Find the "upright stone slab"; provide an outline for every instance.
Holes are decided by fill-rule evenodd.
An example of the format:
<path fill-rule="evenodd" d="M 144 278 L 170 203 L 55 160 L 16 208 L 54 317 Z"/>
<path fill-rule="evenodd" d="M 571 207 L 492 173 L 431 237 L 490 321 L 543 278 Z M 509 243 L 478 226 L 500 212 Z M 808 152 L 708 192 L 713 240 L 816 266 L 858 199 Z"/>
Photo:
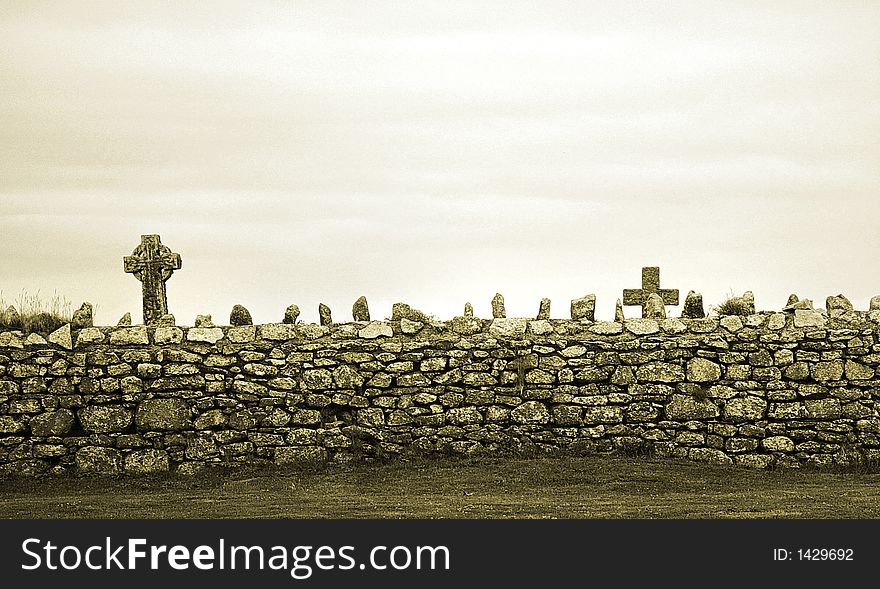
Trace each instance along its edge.
<path fill-rule="evenodd" d="M 843 294 L 837 294 L 839 295 L 826 297 L 826 309 L 829 316 L 836 316 L 853 311 L 853 305 Z"/>
<path fill-rule="evenodd" d="M 357 322 L 370 322 L 370 314 L 367 300 L 365 296 L 360 296 L 353 305 L 352 312 L 353 320 Z"/>
<path fill-rule="evenodd" d="M 132 321 L 131 314 L 127 311 L 119 320 L 116 325 L 118 327 L 128 327 L 132 325 Z"/>
<path fill-rule="evenodd" d="M 682 317 L 696 319 L 704 318 L 705 314 L 702 295 L 692 290 L 686 296 L 682 313 Z"/>
<path fill-rule="evenodd" d="M 621 323 L 625 321 L 624 313 L 622 303 L 620 299 L 616 299 L 615 314 L 614 322 Z"/>
<path fill-rule="evenodd" d="M 250 312 L 243 306 L 239 304 L 235 304 L 230 314 L 230 325 L 235 326 L 252 325 L 253 321 Z"/>
<path fill-rule="evenodd" d="M 463 316 L 468 318 L 472 318 L 474 315 L 473 307 L 471 303 L 467 302 L 468 303 L 465 303 L 464 311 L 464 315 Z M 880 299 L 880 297 L 877 298 Z"/>
<path fill-rule="evenodd" d="M 644 307 L 643 318 L 658 320 L 667 318 L 663 299 L 657 293 L 650 293 L 647 298 Z"/>
<path fill-rule="evenodd" d="M 746 291 L 742 297 L 743 303 L 744 301 L 745 313 L 747 315 L 753 315 L 756 311 L 754 295 L 752 291 Z"/>
<path fill-rule="evenodd" d="M 180 254 L 172 253 L 171 249 L 161 243 L 159 235 L 142 235 L 140 245 L 134 250 L 132 255 L 124 258 L 124 269 L 126 273 L 132 273 L 142 284 L 143 308 L 144 324 L 149 325 L 156 325 L 160 317 L 168 312 L 166 288 L 165 283 L 171 276 L 174 270 L 179 270 L 182 266 Z"/>
<path fill-rule="evenodd" d="M 595 319 L 596 294 L 589 294 L 582 297 L 571 301 L 570 310 L 572 320 L 579 320 L 594 321 Z"/>
<path fill-rule="evenodd" d="M 205 315 L 197 315 L 194 323 L 194 327 L 199 328 L 207 328 L 214 327 L 214 325 L 210 314 Z"/>
<path fill-rule="evenodd" d="M 551 302 L 549 298 L 542 298 L 540 303 L 539 308 L 538 314 L 536 318 L 538 320 L 548 320 L 550 317 L 550 304 Z"/>
<path fill-rule="evenodd" d="M 74 312 L 71 321 L 71 327 L 74 329 L 81 329 L 93 326 L 93 308 L 91 304 L 85 301 L 78 310 Z"/>
<path fill-rule="evenodd" d="M 659 267 L 642 267 L 642 289 L 624 289 L 623 294 L 623 305 L 628 306 L 642 306 L 642 317 L 646 319 L 646 303 L 650 294 L 657 294 L 665 305 L 679 305 L 679 293 L 678 289 L 660 289 L 660 271 Z"/>
<path fill-rule="evenodd" d="M 333 324 L 330 307 L 322 303 L 319 306 L 319 311 L 320 325 L 325 326 L 330 326 Z"/>
<path fill-rule="evenodd" d="M 506 311 L 503 297 L 500 293 L 496 293 L 491 302 L 493 318 L 506 318 Z"/>
<path fill-rule="evenodd" d="M 295 324 L 300 314 L 300 309 L 296 304 L 292 304 L 287 307 L 282 323 L 285 324 Z"/>

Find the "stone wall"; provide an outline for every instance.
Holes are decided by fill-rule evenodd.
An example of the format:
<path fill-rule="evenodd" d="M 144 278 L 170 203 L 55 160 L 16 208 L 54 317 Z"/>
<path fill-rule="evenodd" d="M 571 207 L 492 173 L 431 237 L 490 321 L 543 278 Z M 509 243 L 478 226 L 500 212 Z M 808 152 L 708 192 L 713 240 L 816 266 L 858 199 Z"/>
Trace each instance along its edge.
<path fill-rule="evenodd" d="M 169 327 L 63 328 L 47 338 L 0 332 L 0 469 L 3 473 L 84 472 L 108 474 L 166 471 L 193 473 L 207 465 L 236 462 L 298 464 L 412 453 L 490 454 L 507 452 L 642 453 L 753 467 L 843 464 L 880 460 L 879 313 L 800 311 L 700 319 L 631 319 L 622 323 L 557 320 L 455 318 L 449 322 L 379 321 L 320 326 L 311 324 L 189 328 Z"/>

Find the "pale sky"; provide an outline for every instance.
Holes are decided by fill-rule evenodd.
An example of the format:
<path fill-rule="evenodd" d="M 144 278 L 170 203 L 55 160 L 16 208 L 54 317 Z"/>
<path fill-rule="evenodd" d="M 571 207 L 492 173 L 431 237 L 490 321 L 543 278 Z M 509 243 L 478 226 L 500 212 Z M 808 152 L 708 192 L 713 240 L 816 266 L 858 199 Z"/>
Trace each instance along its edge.
<path fill-rule="evenodd" d="M 702 292 L 708 309 L 734 291 L 754 290 L 758 309 L 780 309 L 791 291 L 823 306 L 826 295 L 844 293 L 861 309 L 880 289 L 880 2 L 708 2 L 464 1 L 116 2 L 5 2 L 0 5 L 0 285 L 7 304 L 24 291 L 94 303 L 97 324 L 113 324 L 126 311 L 141 320 L 140 284 L 121 267 L 144 233 L 157 233 L 184 261 L 168 284 L 169 308 L 183 326 L 204 312 L 223 324 L 235 302 L 249 307 L 256 323 L 279 321 L 287 304 L 298 303 L 305 321 L 317 321 L 317 303 L 330 304 L 337 321 L 350 320 L 354 299 L 366 294 L 374 319 L 389 316 L 392 302 L 404 302 L 445 319 L 460 314 L 466 300 L 485 318 L 495 291 L 504 293 L 509 316 L 535 316 L 541 296 L 552 298 L 551 316 L 568 318 L 570 299 L 596 293 L 598 319 L 610 319 L 622 289 L 640 286 L 641 266 L 660 265 L 663 286 Z"/>

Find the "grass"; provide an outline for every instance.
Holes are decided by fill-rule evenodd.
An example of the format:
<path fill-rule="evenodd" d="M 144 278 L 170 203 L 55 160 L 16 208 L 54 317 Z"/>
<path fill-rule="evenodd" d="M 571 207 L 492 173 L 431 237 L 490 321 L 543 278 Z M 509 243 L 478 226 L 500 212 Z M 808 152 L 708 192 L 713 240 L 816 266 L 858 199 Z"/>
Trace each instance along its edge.
<path fill-rule="evenodd" d="M 749 304 L 742 296 L 735 296 L 732 292 L 728 294 L 728 298 L 718 306 L 713 306 L 712 310 L 720 316 L 731 315 L 747 316 L 752 312 Z"/>
<path fill-rule="evenodd" d="M 56 293 L 47 302 L 42 299 L 39 292 L 32 294 L 22 291 L 16 299 L 13 310 L 6 302 L 0 292 L 0 330 L 20 330 L 26 334 L 33 333 L 47 334 L 70 322 L 72 315 L 70 302 Z"/>
<path fill-rule="evenodd" d="M 764 471 L 708 465 L 669 459 L 590 456 L 579 457 L 440 459 L 330 465 L 318 470 L 298 471 L 269 468 L 212 469 L 190 478 L 172 475 L 120 478 L 47 477 L 42 479 L 14 478 L 0 480 L 0 517 L 7 518 L 613 518 L 880 518 L 880 473 L 867 471 L 821 471 L 809 469 Z"/>

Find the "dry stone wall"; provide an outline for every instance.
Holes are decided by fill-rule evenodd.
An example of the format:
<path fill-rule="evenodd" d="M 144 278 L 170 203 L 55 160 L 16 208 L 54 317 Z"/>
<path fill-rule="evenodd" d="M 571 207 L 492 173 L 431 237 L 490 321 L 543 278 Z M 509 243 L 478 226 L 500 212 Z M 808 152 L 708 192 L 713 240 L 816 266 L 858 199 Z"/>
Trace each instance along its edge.
<path fill-rule="evenodd" d="M 601 452 L 642 453 L 753 467 L 846 464 L 880 460 L 879 313 L 804 311 L 699 319 L 635 319 L 618 322 L 459 317 L 447 322 L 406 320 L 325 325 L 281 324 L 183 328 L 171 326 L 62 329 L 47 338 L 13 332 L 0 333 L 0 472 L 28 474 L 74 472 L 110 474 L 170 471 L 192 474 L 209 465 L 239 463 L 309 464 L 412 453 L 477 454 L 551 452 L 586 454 Z"/>

